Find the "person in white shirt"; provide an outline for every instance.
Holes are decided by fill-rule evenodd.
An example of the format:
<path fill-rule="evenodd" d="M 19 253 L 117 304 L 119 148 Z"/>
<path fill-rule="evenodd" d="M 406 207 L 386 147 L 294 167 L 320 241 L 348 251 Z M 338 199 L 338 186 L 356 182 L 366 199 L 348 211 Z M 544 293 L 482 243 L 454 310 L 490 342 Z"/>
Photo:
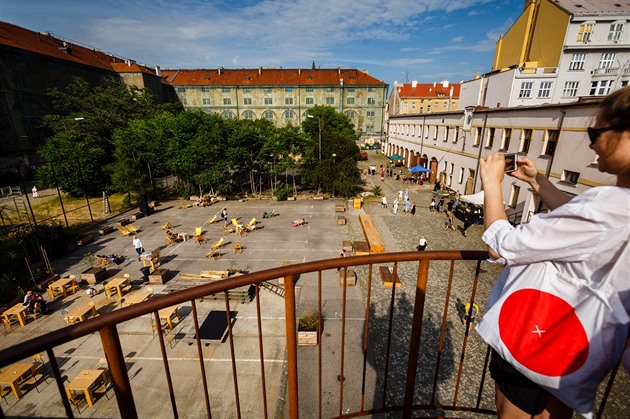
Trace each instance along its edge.
<path fill-rule="evenodd" d="M 533 278 L 518 275 L 532 265 L 550 262 L 559 273 L 546 281 L 558 290 L 564 280 L 589 298 L 601 298 L 608 307 L 621 307 L 618 323 L 610 326 L 608 331 L 598 330 L 592 332 L 590 340 L 606 333 L 615 337 L 597 348 L 598 356 L 613 366 L 621 358 L 628 339 L 628 316 L 630 312 L 630 224 L 628 220 L 630 210 L 630 86 L 614 92 L 602 101 L 593 128 L 588 128 L 590 147 L 598 155 L 598 170 L 617 176 L 616 186 L 594 187 L 571 199 L 540 172 L 529 159 L 519 157 L 517 170 L 508 174 L 528 184 L 551 212 L 534 215 L 528 223 L 514 227 L 508 222 L 503 203 L 501 186 L 504 176 L 504 154 L 493 153 L 480 161 L 480 173 L 485 194 L 484 240 L 488 246 L 491 257 L 508 264 L 492 290 L 488 303 L 488 311 L 501 298 L 513 295 L 514 278 L 519 278 L 519 287 L 526 288 Z M 543 388 L 525 376 L 493 349 L 490 370 L 496 384 L 496 406 L 500 418 L 550 417 L 555 418 L 570 418 L 575 407 L 569 407 L 561 398 L 577 405 L 574 394 L 584 393 L 592 406 L 596 391 L 586 392 L 582 389 L 571 388 L 561 379 L 557 388 Z M 597 364 L 598 373 L 588 377 L 596 386 L 607 373 Z M 533 305 L 520 308 L 525 312 L 546 309 Z M 587 340 L 587 345 L 578 355 L 585 355 L 591 346 Z M 580 365 L 594 362 L 590 354 Z M 624 362 L 630 357 L 626 348 Z M 591 412 L 577 411 L 586 416 Z M 480 334 L 484 329 L 479 324 Z M 524 370 L 522 364 L 515 365 Z"/>
<path fill-rule="evenodd" d="M 142 253 L 143 247 L 142 243 L 136 234 L 133 239 L 133 245 L 138 257 L 138 261 L 140 261 L 140 257 Z"/>

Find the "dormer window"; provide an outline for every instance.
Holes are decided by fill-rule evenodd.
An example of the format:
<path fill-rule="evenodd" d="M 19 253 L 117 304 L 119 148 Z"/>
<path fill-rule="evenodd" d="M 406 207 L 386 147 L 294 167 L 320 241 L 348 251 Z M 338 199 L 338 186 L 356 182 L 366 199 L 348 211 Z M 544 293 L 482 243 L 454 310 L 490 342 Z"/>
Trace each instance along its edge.
<path fill-rule="evenodd" d="M 614 43 L 618 43 L 620 41 L 621 37 L 623 31 L 624 23 L 620 22 L 615 22 L 610 25 L 608 36 L 608 41 L 610 41 Z"/>
<path fill-rule="evenodd" d="M 594 24 L 592 23 L 585 23 L 581 25 L 580 25 L 577 37 L 577 41 L 580 42 L 586 43 L 590 43 Z"/>

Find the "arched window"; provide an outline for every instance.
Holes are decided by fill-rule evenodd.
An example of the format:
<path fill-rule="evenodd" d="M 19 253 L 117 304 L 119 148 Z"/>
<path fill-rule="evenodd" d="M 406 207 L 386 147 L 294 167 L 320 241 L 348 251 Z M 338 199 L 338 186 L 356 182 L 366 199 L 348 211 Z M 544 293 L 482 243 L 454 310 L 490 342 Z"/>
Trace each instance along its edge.
<path fill-rule="evenodd" d="M 244 112 L 243 111 L 242 117 L 243 119 L 247 119 L 251 120 L 255 119 L 255 116 L 253 112 L 249 110 Z"/>
<path fill-rule="evenodd" d="M 356 116 L 356 112 L 354 111 L 349 111 L 345 112 L 345 115 L 350 119 L 354 119 Z"/>
<path fill-rule="evenodd" d="M 286 119 L 295 119 L 295 112 L 291 110 L 288 110 L 284 112 L 283 118 Z"/>
<path fill-rule="evenodd" d="M 227 110 L 222 113 L 223 118 L 230 119 L 235 117 L 235 116 L 233 112 L 229 110 Z"/>
<path fill-rule="evenodd" d="M 273 111 L 269 110 L 268 110 L 263 113 L 263 118 L 269 120 L 275 120 L 275 115 Z"/>

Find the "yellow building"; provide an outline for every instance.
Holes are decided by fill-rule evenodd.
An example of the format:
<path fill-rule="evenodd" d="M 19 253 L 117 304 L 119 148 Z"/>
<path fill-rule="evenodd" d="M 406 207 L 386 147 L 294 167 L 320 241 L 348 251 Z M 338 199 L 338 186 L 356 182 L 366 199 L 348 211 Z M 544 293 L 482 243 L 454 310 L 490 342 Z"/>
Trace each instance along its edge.
<path fill-rule="evenodd" d="M 439 83 L 421 84 L 416 81 L 410 83 L 400 84 L 396 84 L 390 95 L 388 102 L 389 107 L 388 114 L 393 115 L 442 112 L 456 110 L 459 102 L 460 84 L 451 84 L 446 80 Z"/>

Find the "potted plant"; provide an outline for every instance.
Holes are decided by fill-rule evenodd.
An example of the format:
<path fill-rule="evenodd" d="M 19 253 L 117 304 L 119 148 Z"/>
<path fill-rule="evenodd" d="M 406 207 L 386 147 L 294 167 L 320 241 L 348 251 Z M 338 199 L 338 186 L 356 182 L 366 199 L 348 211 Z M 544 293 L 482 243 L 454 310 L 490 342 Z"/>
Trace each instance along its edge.
<path fill-rule="evenodd" d="M 298 346 L 317 346 L 319 338 L 318 323 L 318 317 L 317 312 L 305 311 L 300 317 L 298 323 Z"/>

